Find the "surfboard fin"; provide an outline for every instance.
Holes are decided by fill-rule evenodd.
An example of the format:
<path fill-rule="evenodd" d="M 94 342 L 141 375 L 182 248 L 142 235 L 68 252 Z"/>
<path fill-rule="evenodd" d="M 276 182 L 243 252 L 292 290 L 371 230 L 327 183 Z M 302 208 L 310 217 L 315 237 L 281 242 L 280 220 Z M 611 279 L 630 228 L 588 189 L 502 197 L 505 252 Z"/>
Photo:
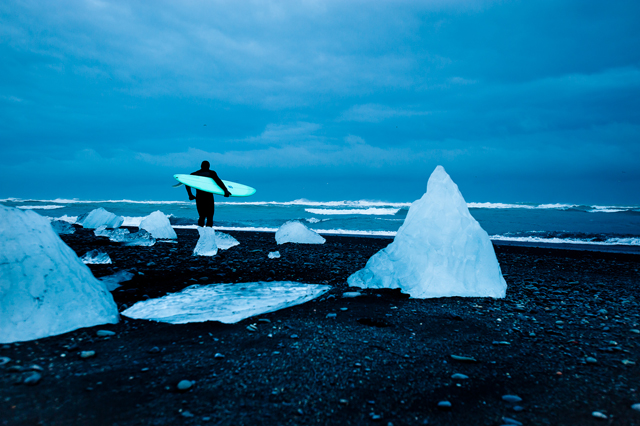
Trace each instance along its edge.
<path fill-rule="evenodd" d="M 177 188 L 183 185 L 183 184 L 179 182 L 179 183 L 172 185 L 173 188 Z"/>

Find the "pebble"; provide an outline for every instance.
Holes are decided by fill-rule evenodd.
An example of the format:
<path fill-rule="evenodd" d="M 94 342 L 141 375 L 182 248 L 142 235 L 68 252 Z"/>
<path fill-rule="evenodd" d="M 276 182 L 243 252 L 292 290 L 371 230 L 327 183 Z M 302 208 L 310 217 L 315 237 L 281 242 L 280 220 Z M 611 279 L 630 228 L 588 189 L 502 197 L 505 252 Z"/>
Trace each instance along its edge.
<path fill-rule="evenodd" d="M 80 353 L 80 357 L 84 359 L 94 357 L 96 353 L 94 352 L 96 351 L 83 351 Z"/>
<path fill-rule="evenodd" d="M 592 411 L 592 416 L 599 419 L 607 419 L 608 417 L 608 416 L 598 411 L 594 411 L 593 413 Z"/>
<path fill-rule="evenodd" d="M 502 398 L 502 400 L 510 403 L 515 403 L 522 402 L 522 398 L 518 397 L 520 396 L 512 395 L 503 395 Z"/>
<path fill-rule="evenodd" d="M 495 345 L 510 345 L 510 342 L 506 341 L 493 341 L 492 344 Z"/>
<path fill-rule="evenodd" d="M 0 357 L 0 366 L 4 365 L 11 361 L 11 359 L 7 357 Z"/>
<path fill-rule="evenodd" d="M 631 406 L 632 409 L 640 412 L 640 403 L 636 403 Z"/>
<path fill-rule="evenodd" d="M 348 400 L 346 399 L 341 399 L 338 401 L 342 404 L 346 404 L 344 405 L 348 404 Z"/>
<path fill-rule="evenodd" d="M 590 364 L 596 364 L 598 362 L 596 358 L 592 357 L 587 357 L 585 361 Z"/>
<path fill-rule="evenodd" d="M 463 374 L 457 373 L 454 374 L 450 377 L 455 380 L 465 380 L 469 378 L 469 377 Z"/>
<path fill-rule="evenodd" d="M 326 318 L 333 318 L 337 317 L 337 314 L 335 313 L 330 313 L 326 315 Z"/>
<path fill-rule="evenodd" d="M 635 362 L 630 360 L 624 359 L 623 361 L 622 359 L 622 364 L 625 365 L 633 365 L 637 364 Z"/>
<path fill-rule="evenodd" d="M 290 337 L 292 338 L 290 339 L 297 339 L 300 337 L 296 334 L 292 334 Z"/>
<path fill-rule="evenodd" d="M 346 311 L 349 309 L 345 307 L 343 307 L 339 309 L 342 311 Z"/>
<path fill-rule="evenodd" d="M 177 389 L 183 391 L 190 389 L 193 385 L 193 384 L 191 381 L 187 380 L 181 380 L 177 385 Z"/>
<path fill-rule="evenodd" d="M 359 292 L 355 291 L 357 292 L 346 292 L 342 294 L 342 297 L 345 298 L 353 298 L 361 296 L 362 294 L 363 293 Z"/>
<path fill-rule="evenodd" d="M 181 413 L 181 414 L 183 417 L 190 418 L 195 416 L 190 412 L 187 410 L 186 410 Z"/>
<path fill-rule="evenodd" d="M 261 323 L 271 323 L 271 320 L 270 320 L 266 318 L 262 318 L 258 319 L 258 322 Z"/>
<path fill-rule="evenodd" d="M 517 405 L 512 408 L 514 412 L 520 412 L 524 410 L 524 407 Z"/>
<path fill-rule="evenodd" d="M 150 353 L 156 353 L 160 352 L 160 349 L 157 347 L 153 347 L 147 351 Z"/>
<path fill-rule="evenodd" d="M 41 374 L 37 372 L 33 372 L 26 377 L 23 382 L 24 384 L 32 386 L 38 384 L 42 378 Z"/>
<path fill-rule="evenodd" d="M 438 408 L 443 410 L 447 410 L 451 409 L 452 405 L 449 401 L 442 401 L 438 402 Z"/>
<path fill-rule="evenodd" d="M 96 333 L 97 336 L 100 337 L 112 336 L 116 334 L 115 332 L 108 330 L 98 330 Z"/>
<path fill-rule="evenodd" d="M 214 359 L 221 359 L 225 358 L 225 355 L 224 355 L 220 353 L 216 353 L 214 356 Z"/>
<path fill-rule="evenodd" d="M 640 330 L 636 329 L 632 329 L 630 330 L 632 333 L 639 334 L 640 334 Z"/>
<path fill-rule="evenodd" d="M 478 362 L 475 358 L 471 357 L 455 355 L 451 354 L 453 355 L 450 355 L 452 359 L 463 362 L 469 362 L 473 363 Z"/>
<path fill-rule="evenodd" d="M 505 425 L 523 426 L 523 423 L 511 418 L 505 417 L 503 417 L 502 420 Z"/>
<path fill-rule="evenodd" d="M 254 324 L 252 324 L 248 326 L 247 325 L 246 329 L 251 332 L 254 332 L 258 330 L 257 326 Z"/>

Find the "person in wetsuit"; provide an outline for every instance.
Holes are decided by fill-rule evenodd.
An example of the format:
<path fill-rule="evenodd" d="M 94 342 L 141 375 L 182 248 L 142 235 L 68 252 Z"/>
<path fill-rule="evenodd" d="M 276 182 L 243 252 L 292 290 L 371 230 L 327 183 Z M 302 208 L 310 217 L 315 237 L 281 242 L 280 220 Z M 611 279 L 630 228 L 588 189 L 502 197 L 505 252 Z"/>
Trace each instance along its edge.
<path fill-rule="evenodd" d="M 198 226 L 202 227 L 205 226 L 205 218 L 207 227 L 212 227 L 215 208 L 214 199 L 212 193 L 196 189 L 196 195 L 192 195 L 191 187 L 185 186 L 190 200 L 196 200 L 197 211 L 199 215 Z M 212 178 L 217 185 L 224 191 L 224 196 L 228 198 L 231 194 L 226 187 L 215 171 L 210 170 L 210 163 L 204 160 L 201 164 L 201 169 L 190 174 L 193 175 Z"/>

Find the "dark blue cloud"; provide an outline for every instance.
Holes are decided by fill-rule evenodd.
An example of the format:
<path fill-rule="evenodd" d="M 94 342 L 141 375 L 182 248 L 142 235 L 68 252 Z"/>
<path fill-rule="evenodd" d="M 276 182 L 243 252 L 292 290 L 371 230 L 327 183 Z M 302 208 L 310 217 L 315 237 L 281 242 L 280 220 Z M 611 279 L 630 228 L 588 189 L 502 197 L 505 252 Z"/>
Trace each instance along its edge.
<path fill-rule="evenodd" d="M 206 157 L 223 176 L 259 187 L 259 197 L 278 199 L 312 198 L 341 199 L 371 198 L 408 201 L 419 197 L 434 166 L 444 164 L 469 201 L 612 202 L 640 204 L 636 189 L 640 183 L 640 35 L 637 28 L 640 6 L 637 2 L 556 1 L 310 2 L 122 2 L 80 0 L 52 2 L 10 1 L 0 4 L 0 180 L 0 197 L 177 198 L 168 188 L 173 173 L 193 170 Z"/>

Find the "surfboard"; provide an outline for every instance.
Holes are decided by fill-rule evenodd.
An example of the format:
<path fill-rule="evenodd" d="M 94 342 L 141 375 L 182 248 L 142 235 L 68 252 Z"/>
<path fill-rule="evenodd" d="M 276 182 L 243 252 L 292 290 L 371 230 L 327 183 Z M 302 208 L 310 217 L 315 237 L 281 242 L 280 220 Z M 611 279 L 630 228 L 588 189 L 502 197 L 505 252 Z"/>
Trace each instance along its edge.
<path fill-rule="evenodd" d="M 173 177 L 180 183 L 199 190 L 219 195 L 224 195 L 224 191 L 218 186 L 212 178 L 186 174 L 175 174 Z M 231 194 L 232 197 L 245 197 L 253 195 L 256 191 L 255 189 L 246 185 L 224 180 L 222 181 L 225 185 Z"/>

